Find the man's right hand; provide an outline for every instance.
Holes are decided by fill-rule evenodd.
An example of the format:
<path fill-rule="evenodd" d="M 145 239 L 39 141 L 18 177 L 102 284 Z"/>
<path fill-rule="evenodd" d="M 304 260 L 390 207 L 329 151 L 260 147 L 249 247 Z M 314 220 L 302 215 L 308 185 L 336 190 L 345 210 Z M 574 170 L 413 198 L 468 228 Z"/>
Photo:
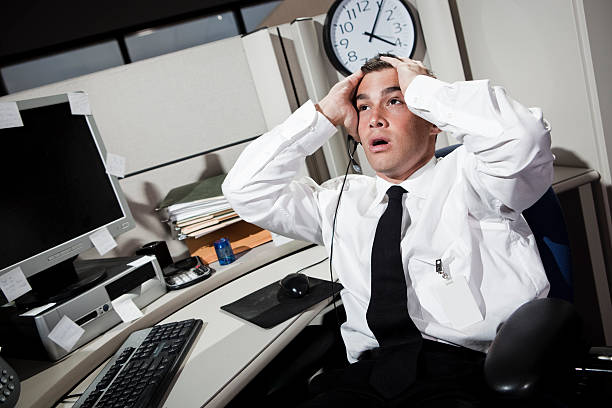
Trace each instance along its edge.
<path fill-rule="evenodd" d="M 364 74 L 360 69 L 343 80 L 337 83 L 331 88 L 329 92 L 316 106 L 319 111 L 335 126 L 342 125 L 346 128 L 350 135 L 357 138 L 357 132 L 358 118 L 357 113 L 352 103 L 352 99 L 356 88 Z"/>

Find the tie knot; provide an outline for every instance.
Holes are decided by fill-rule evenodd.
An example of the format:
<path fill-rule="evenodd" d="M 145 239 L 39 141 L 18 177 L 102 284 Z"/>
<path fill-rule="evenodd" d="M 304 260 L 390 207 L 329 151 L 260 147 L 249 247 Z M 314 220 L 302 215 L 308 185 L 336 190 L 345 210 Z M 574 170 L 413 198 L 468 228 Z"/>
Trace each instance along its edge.
<path fill-rule="evenodd" d="M 407 192 L 405 189 L 400 186 L 395 185 L 389 188 L 386 193 L 388 196 L 390 201 L 391 200 L 396 199 L 401 199 L 402 195 Z"/>

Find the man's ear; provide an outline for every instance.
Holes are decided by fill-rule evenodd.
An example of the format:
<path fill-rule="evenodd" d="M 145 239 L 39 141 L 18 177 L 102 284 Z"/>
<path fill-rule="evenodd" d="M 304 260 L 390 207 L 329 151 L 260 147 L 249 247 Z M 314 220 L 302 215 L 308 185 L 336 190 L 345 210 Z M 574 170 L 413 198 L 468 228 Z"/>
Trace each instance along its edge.
<path fill-rule="evenodd" d="M 442 131 L 435 125 L 431 123 L 430 134 L 431 135 L 436 135 Z"/>

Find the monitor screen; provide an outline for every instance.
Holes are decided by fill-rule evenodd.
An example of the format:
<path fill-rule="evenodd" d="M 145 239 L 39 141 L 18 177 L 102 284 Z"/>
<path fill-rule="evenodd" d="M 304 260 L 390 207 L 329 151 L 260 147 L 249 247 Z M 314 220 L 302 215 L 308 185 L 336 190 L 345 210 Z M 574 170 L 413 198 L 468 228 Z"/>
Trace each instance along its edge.
<path fill-rule="evenodd" d="M 24 126 L 0 129 L 2 148 L 0 152 L 0 169 L 2 176 L 2 197 L 0 207 L 3 219 L 0 237 L 0 274 L 19 266 L 26 276 L 31 276 L 92 247 L 88 235 L 105 226 L 114 236 L 133 226 L 132 218 L 115 177 L 107 174 L 103 158 L 106 154 L 91 115 L 73 115 L 66 95 L 19 102 L 20 114 Z"/>

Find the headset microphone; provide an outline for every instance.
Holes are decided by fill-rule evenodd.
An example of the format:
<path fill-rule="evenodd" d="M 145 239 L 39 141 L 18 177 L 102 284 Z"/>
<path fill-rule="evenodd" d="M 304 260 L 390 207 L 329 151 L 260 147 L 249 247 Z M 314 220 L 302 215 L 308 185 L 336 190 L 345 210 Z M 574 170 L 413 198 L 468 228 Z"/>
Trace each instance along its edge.
<path fill-rule="evenodd" d="M 362 173 L 362 169 L 361 168 L 357 162 L 354 157 L 355 152 L 359 143 L 349 134 L 347 137 L 347 150 L 350 161 L 354 171 L 360 174 Z M 353 147 L 351 150 L 351 140 L 353 143 Z"/>

